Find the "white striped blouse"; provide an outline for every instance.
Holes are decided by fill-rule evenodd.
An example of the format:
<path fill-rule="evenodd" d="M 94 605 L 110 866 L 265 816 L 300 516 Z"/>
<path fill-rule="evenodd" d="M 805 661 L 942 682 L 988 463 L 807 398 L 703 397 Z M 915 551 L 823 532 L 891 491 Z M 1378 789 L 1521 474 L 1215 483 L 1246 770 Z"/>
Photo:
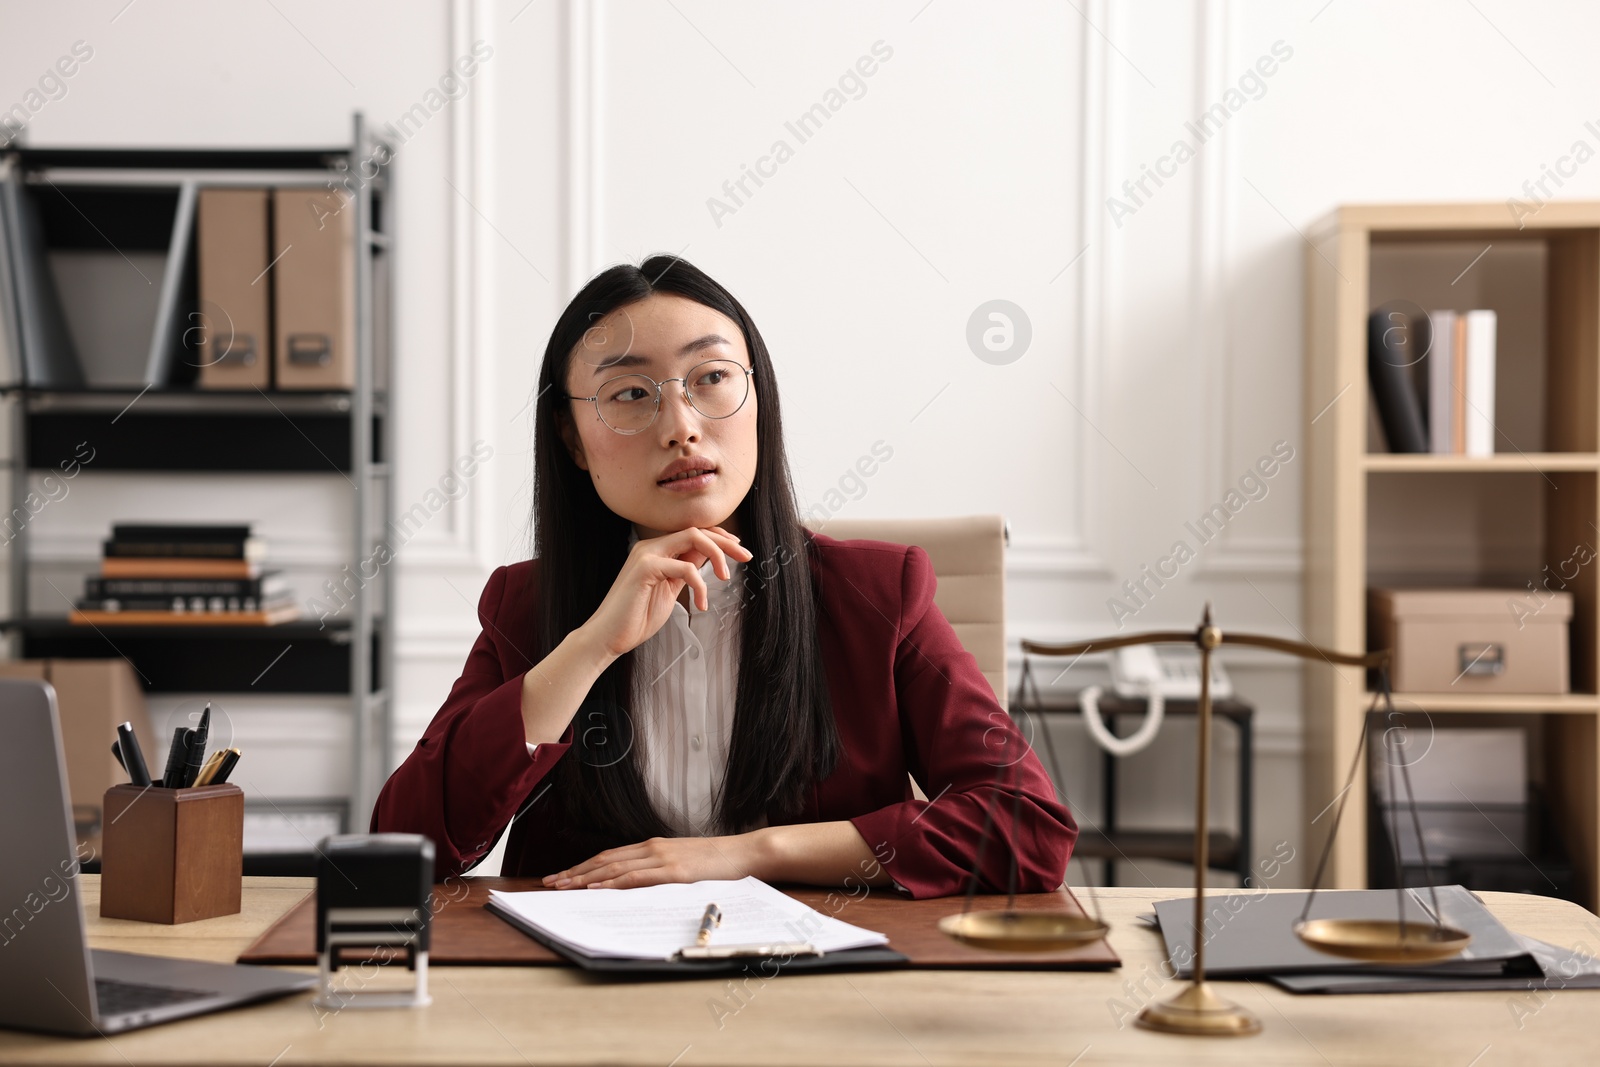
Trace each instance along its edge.
<path fill-rule="evenodd" d="M 722 832 L 716 814 L 717 800 L 725 775 L 734 719 L 740 640 L 740 613 L 745 563 L 729 560 L 731 580 L 718 579 L 709 560 L 699 569 L 708 589 L 708 611 L 676 603 L 664 626 L 635 650 L 633 708 L 628 709 L 635 743 L 640 749 L 647 794 L 656 812 L 676 836 L 711 836 Z M 537 745 L 527 744 L 530 757 Z"/>

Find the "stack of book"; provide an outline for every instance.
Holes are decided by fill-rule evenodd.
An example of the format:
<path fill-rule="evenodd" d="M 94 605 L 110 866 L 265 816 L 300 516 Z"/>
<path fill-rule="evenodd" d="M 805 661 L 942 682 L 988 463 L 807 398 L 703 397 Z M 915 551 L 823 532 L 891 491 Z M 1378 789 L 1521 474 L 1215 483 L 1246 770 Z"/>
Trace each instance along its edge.
<path fill-rule="evenodd" d="M 1369 375 L 1383 432 L 1391 452 L 1448 454 L 1485 457 L 1495 454 L 1495 400 L 1497 313 L 1492 310 L 1405 312 L 1388 305 L 1371 312 L 1368 322 Z"/>
<path fill-rule="evenodd" d="M 69 617 L 72 622 L 87 624 L 271 625 L 299 618 L 299 608 L 279 571 L 262 571 L 265 543 L 251 535 L 250 525 L 163 525 L 117 524 L 104 545 L 100 574 L 86 578 L 85 594 Z"/>

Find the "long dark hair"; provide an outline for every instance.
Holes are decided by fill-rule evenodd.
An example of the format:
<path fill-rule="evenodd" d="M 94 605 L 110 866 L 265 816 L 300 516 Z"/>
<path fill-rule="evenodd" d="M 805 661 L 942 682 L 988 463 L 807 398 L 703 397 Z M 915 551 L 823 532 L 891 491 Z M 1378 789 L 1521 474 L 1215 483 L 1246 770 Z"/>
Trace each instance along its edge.
<path fill-rule="evenodd" d="M 594 613 L 619 573 L 628 552 L 632 524 L 603 504 L 588 474 L 577 466 L 561 438 L 562 421 L 572 418 L 566 383 L 570 360 L 589 330 L 607 314 L 659 292 L 678 295 L 720 312 L 740 327 L 754 370 L 758 455 L 753 484 L 737 510 L 741 541 L 754 555 L 744 568 L 735 713 L 728 765 L 716 809 L 724 832 L 741 832 L 759 823 L 770 809 L 797 815 L 811 789 L 832 771 L 838 757 L 838 736 L 829 701 L 817 633 L 819 602 L 808 561 L 814 544 L 802 526 L 785 450 L 776 380 L 766 345 L 746 310 L 724 287 L 680 257 L 656 255 L 638 265 L 615 265 L 593 278 L 571 301 L 551 331 L 539 377 L 535 427 L 534 548 L 538 571 L 536 659 L 541 659 Z M 633 712 L 633 653 L 629 652 L 602 674 L 574 716 L 572 747 L 555 771 L 562 814 L 599 837 L 623 844 L 669 833 L 645 792 Z"/>

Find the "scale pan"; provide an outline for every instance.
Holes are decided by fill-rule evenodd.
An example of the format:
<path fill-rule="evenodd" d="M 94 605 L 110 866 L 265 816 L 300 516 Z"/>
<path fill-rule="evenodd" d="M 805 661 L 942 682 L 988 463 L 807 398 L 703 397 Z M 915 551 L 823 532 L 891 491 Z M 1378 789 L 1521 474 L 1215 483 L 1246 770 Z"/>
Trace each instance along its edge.
<path fill-rule="evenodd" d="M 954 940 L 979 948 L 1003 951 L 1048 951 L 1102 940 L 1110 930 L 1108 925 L 1087 915 L 1075 912 L 998 910 L 994 911 L 969 912 L 947 916 L 939 921 L 939 930 Z"/>
<path fill-rule="evenodd" d="M 1322 919 L 1296 923 L 1295 934 L 1306 944 L 1322 952 L 1346 958 L 1383 963 L 1406 963 L 1429 962 L 1451 958 L 1462 952 L 1470 942 L 1471 935 L 1452 927 L 1432 925 L 1426 922 L 1409 922 L 1402 926 L 1398 921 L 1380 920 Z"/>

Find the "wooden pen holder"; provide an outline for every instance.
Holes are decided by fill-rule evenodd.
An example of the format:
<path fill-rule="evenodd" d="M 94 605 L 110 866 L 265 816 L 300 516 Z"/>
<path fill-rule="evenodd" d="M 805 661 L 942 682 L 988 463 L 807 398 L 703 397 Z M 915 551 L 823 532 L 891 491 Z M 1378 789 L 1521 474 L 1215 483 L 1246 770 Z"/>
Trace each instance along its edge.
<path fill-rule="evenodd" d="M 238 785 L 226 784 L 175 789 L 119 784 L 105 792 L 102 839 L 101 916 L 173 925 L 241 911 L 244 794 Z"/>

